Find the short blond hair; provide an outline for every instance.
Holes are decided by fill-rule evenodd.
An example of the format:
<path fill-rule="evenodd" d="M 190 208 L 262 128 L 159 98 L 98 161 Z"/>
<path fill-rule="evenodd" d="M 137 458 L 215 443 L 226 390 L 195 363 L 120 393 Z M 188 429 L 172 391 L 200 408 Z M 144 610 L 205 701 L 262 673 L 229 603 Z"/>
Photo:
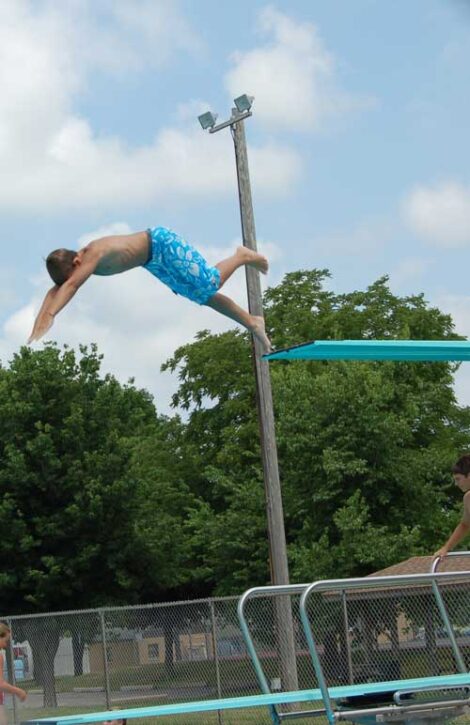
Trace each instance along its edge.
<path fill-rule="evenodd" d="M 0 622 L 0 639 L 4 638 L 11 633 L 10 629 L 4 622 Z"/>

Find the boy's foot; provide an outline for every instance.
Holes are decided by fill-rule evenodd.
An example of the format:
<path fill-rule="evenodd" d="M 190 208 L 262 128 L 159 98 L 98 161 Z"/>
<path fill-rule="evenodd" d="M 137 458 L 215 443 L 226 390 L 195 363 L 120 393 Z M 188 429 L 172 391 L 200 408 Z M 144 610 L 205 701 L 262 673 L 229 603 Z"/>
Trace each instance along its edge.
<path fill-rule="evenodd" d="M 243 256 L 246 264 L 256 269 L 265 275 L 267 273 L 269 266 L 267 258 L 255 251 L 243 246 L 239 246 L 237 250 L 238 253 Z"/>
<path fill-rule="evenodd" d="M 252 326 L 251 331 L 255 336 L 261 343 L 263 347 L 263 352 L 268 353 L 272 351 L 272 345 L 265 331 L 265 327 L 264 318 L 259 316 L 253 316 L 254 321 Z"/>

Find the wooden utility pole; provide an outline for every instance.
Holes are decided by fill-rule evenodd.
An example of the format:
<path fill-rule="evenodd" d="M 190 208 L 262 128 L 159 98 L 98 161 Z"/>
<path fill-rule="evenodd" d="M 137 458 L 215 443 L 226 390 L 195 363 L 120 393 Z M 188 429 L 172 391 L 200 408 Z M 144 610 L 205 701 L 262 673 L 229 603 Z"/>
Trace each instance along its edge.
<path fill-rule="evenodd" d="M 289 584 L 288 564 L 282 500 L 278 463 L 271 384 L 269 365 L 262 357 L 263 352 L 261 343 L 253 335 L 253 358 L 255 371 L 257 399 L 266 502 L 271 574 L 273 585 L 282 585 Z M 235 120 L 238 114 L 237 110 L 233 108 L 231 130 L 234 141 L 240 208 L 243 245 L 257 252 L 256 237 L 244 124 L 244 120 Z M 276 626 L 281 664 L 282 690 L 298 690 L 294 632 L 290 597 L 275 597 Z M 263 316 L 263 306 L 259 272 L 246 265 L 246 275 L 249 312 L 254 315 Z"/>

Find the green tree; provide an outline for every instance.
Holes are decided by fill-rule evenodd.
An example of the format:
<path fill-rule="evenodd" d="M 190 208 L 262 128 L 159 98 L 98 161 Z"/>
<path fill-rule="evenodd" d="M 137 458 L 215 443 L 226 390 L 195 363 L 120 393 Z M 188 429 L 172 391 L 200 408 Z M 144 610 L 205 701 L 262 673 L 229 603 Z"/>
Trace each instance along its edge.
<path fill-rule="evenodd" d="M 436 532 L 454 523 L 455 501 L 449 493 L 451 482 L 448 469 L 457 452 L 469 442 L 470 410 L 457 407 L 452 387 L 455 364 L 437 363 L 300 362 L 271 364 L 287 534 L 293 574 L 298 581 L 323 576 L 364 574 L 412 554 L 429 551 L 438 543 Z M 190 411 L 186 436 L 201 453 L 193 490 L 199 499 L 188 524 L 198 561 L 198 573 L 224 594 L 268 579 L 265 521 L 253 374 L 247 335 L 235 331 L 214 337 L 204 331 L 196 342 L 178 349 L 164 368 L 178 371 L 181 383 L 173 403 Z M 339 295 L 323 287 L 328 274 L 324 269 L 289 273 L 280 285 L 265 292 L 265 306 L 268 328 L 276 348 L 313 339 L 384 338 L 444 339 L 455 338 L 451 317 L 428 305 L 422 295 L 399 297 L 392 293 L 384 277 L 365 290 Z M 221 552 L 228 552 L 224 563 Z"/>
<path fill-rule="evenodd" d="M 190 548 L 185 523 L 195 500 L 186 482 L 192 469 L 193 446 L 186 445 L 181 420 L 157 415 L 150 395 L 130 384 L 120 385 L 113 376 L 100 374 L 101 357 L 95 348 L 81 348 L 80 354 L 50 345 L 37 352 L 23 347 L 8 367 L 0 367 L 0 519 L 5 533 L 0 544 L 3 566 L 0 575 L 3 613 L 43 612 L 180 597 L 193 580 Z M 81 671 L 84 644 L 96 635 L 94 624 L 78 634 L 65 616 L 16 621 L 15 636 L 27 638 L 32 646 L 37 680 L 44 686 L 46 705 L 56 705 L 52 662 L 63 631 L 72 631 L 75 672 Z"/>
<path fill-rule="evenodd" d="M 191 449 L 185 445 L 184 426 L 177 416 L 171 419 L 162 416 L 150 435 L 143 436 L 134 447 L 130 467 L 131 477 L 138 482 L 139 492 L 136 516 L 136 537 L 141 549 L 146 552 L 150 570 L 140 586 L 141 598 L 152 602 L 161 599 L 178 599 L 182 596 L 197 596 L 198 592 L 193 580 L 190 540 L 186 530 L 188 512 L 194 507 L 196 499 L 189 486 L 193 469 Z"/>
<path fill-rule="evenodd" d="M 95 349 L 82 351 L 79 360 L 72 350 L 59 351 L 54 345 L 39 351 L 23 348 L 14 358 L 9 368 L 0 370 L 0 520 L 8 536 L 2 537 L 2 570 L 0 577 L 4 609 L 16 612 L 71 608 L 132 598 L 139 577 L 140 541 L 135 537 L 136 483 L 129 474 L 129 464 L 135 443 L 155 420 L 155 411 L 149 395 L 130 386 L 122 386 L 111 376 L 99 377 L 100 358 Z"/>
<path fill-rule="evenodd" d="M 446 508 L 453 507 L 448 495 L 450 465 L 460 449 L 468 443 L 470 411 L 458 409 L 452 386 L 455 364 L 413 363 L 302 362 L 292 365 L 279 365 L 273 371 L 277 413 L 277 426 L 294 575 L 298 579 L 335 575 L 362 575 L 415 553 L 430 553 L 437 542 L 435 533 L 442 528 Z M 306 338 L 433 339 L 456 338 L 451 318 L 428 305 L 421 294 L 403 298 L 392 295 L 384 277 L 365 290 L 336 296 L 320 288 L 318 272 L 287 276 L 282 286 L 267 292 L 268 315 L 280 324 L 279 345 L 287 344 L 286 336 L 296 326 L 296 315 L 284 309 L 294 295 L 291 287 L 303 286 L 312 315 L 302 306 L 299 317 Z"/>
<path fill-rule="evenodd" d="M 179 348 L 163 368 L 178 372 L 181 384 L 172 402 L 190 413 L 185 430 L 186 445 L 195 452 L 189 484 L 195 498 L 186 526 L 193 558 L 193 575 L 209 593 L 215 589 L 219 594 L 238 592 L 248 582 L 266 580 L 269 575 L 268 556 L 262 475 L 259 462 L 258 426 L 250 347 L 245 334 L 231 331 L 214 337 L 204 330 L 199 335 L 196 343 Z"/>

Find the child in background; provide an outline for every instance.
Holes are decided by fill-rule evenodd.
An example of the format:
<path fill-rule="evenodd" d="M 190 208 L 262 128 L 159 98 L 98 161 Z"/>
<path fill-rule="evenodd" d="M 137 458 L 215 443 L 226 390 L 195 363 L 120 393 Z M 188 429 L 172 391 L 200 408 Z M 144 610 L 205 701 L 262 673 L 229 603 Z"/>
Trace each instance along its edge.
<path fill-rule="evenodd" d="M 4 679 L 4 656 L 2 652 L 0 652 L 0 725 L 7 725 L 7 718 L 4 706 L 4 692 L 18 697 L 22 702 L 27 698 L 27 693 L 22 689 L 12 685 Z M 0 621 L 0 650 L 5 650 L 9 643 L 10 637 L 10 630 L 6 624 Z"/>

